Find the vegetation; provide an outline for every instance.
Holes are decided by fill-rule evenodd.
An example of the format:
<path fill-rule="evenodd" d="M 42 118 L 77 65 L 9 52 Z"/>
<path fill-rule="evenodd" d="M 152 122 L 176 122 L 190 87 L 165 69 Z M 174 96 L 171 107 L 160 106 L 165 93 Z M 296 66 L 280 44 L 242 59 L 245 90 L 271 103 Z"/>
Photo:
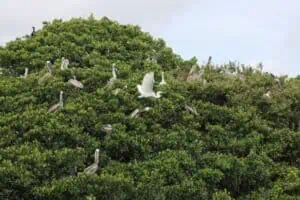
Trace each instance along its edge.
<path fill-rule="evenodd" d="M 92 16 L 87 19 L 73 19 L 69 21 L 55 20 L 51 22 L 44 22 L 43 28 L 34 35 L 17 39 L 0 48 L 0 66 L 3 70 L 0 79 L 0 199 L 205 199 L 221 200 L 238 199 L 242 200 L 253 199 L 300 199 L 300 135 L 298 124 L 300 117 L 300 78 L 276 77 L 269 73 L 264 73 L 257 69 L 233 63 L 219 66 L 208 65 L 199 67 L 204 71 L 202 78 L 186 81 L 188 73 L 192 66 L 197 65 L 197 59 L 184 60 L 170 49 L 162 39 L 155 39 L 147 33 L 143 33 L 138 26 L 122 25 L 107 18 L 97 20 Z M 155 71 L 155 78 L 158 82 L 161 77 L 160 72 L 164 71 L 167 85 L 161 86 L 155 83 L 155 89 L 163 92 L 162 97 L 158 99 L 150 98 L 139 100 L 136 85 L 141 83 L 144 75 L 151 71 Z M 85 168 L 94 162 L 94 150 L 100 148 L 100 168 L 94 176 L 83 173 Z M 49 59 L 54 65 L 54 74 L 39 85 L 38 81 L 46 71 L 45 64 Z M 49 107 L 58 103 L 60 90 L 64 91 L 64 108 L 58 112 L 48 112 Z M 113 62 L 119 70 L 118 78 L 111 87 L 106 84 L 110 79 Z M 74 76 L 85 85 L 83 89 L 75 88 L 66 81 Z M 153 108 L 133 119 L 128 116 L 137 108 L 141 109 L 145 107 Z M 60 70 L 61 57 L 69 58 L 70 62 L 69 69 Z M 30 75 L 25 79 L 20 77 L 28 66 Z M 108 124 L 112 124 L 112 131 L 106 131 L 102 128 Z M 197 113 L 190 112 L 185 105 L 195 109 Z M 270 96 L 263 95 L 270 90 Z M 120 87 L 119 93 L 114 92 Z"/>

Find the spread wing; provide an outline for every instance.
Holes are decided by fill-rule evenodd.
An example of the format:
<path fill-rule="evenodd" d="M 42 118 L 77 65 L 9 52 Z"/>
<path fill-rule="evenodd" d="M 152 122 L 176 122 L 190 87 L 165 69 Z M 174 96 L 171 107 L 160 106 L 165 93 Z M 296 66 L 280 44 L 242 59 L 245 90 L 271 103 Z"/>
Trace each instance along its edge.
<path fill-rule="evenodd" d="M 141 88 L 142 89 L 144 93 L 151 93 L 153 92 L 154 76 L 154 72 L 149 72 L 151 73 L 148 73 L 144 76 Z"/>

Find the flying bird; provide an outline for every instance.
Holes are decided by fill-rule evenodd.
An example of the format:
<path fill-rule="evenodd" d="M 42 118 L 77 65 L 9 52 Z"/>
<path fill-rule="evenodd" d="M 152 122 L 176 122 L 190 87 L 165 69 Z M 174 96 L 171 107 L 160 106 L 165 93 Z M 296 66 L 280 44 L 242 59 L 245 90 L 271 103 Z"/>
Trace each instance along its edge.
<path fill-rule="evenodd" d="M 86 168 L 85 167 L 84 173 L 89 174 L 87 175 L 92 175 L 96 173 L 99 167 L 98 164 L 99 166 L 99 149 L 97 149 L 96 148 L 95 153 L 94 163 Z"/>
<path fill-rule="evenodd" d="M 59 103 L 56 104 L 51 107 L 48 111 L 49 112 L 56 112 L 61 110 L 62 108 L 63 110 L 63 91 L 60 91 L 60 94 Z"/>
<path fill-rule="evenodd" d="M 155 93 L 153 90 L 153 85 L 155 81 L 154 78 L 154 72 L 150 72 L 146 74 L 143 79 L 142 85 L 137 85 L 137 88 L 140 94 L 139 98 L 145 98 L 149 97 L 160 98 L 162 92 L 158 91 L 160 92 Z"/>
<path fill-rule="evenodd" d="M 82 89 L 84 87 L 82 83 L 76 79 L 76 76 L 73 76 L 73 79 L 70 79 L 68 82 L 72 84 L 74 87 Z"/>
<path fill-rule="evenodd" d="M 161 72 L 161 75 L 162 79 L 160 83 L 158 84 L 161 85 L 166 85 L 167 83 L 165 81 L 164 76 L 164 72 Z"/>
<path fill-rule="evenodd" d="M 46 63 L 46 67 L 48 71 L 45 75 L 44 73 L 44 76 L 39 79 L 38 82 L 40 84 L 46 80 L 48 78 L 52 76 L 52 65 L 50 61 L 47 61 Z"/>

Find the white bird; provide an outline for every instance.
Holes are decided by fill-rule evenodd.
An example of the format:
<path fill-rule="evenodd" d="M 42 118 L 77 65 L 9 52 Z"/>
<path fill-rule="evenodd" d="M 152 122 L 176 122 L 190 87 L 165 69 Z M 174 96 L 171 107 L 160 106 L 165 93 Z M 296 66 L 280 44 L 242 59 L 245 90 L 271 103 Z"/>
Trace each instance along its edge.
<path fill-rule="evenodd" d="M 73 86 L 77 88 L 81 88 L 82 89 L 84 87 L 82 83 L 81 82 L 77 80 L 75 76 L 73 76 L 73 79 L 69 79 L 69 81 L 67 81 L 73 85 Z"/>
<path fill-rule="evenodd" d="M 97 171 L 99 167 L 98 164 L 99 166 L 99 149 L 96 149 L 95 152 L 94 163 L 86 168 L 84 169 L 84 173 L 85 173 L 89 175 L 94 175 Z"/>
<path fill-rule="evenodd" d="M 61 70 L 63 70 L 68 69 L 69 61 L 69 60 L 64 58 L 63 56 L 62 59 L 61 66 Z"/>
<path fill-rule="evenodd" d="M 102 129 L 103 131 L 107 133 L 112 131 L 113 128 L 112 128 L 111 124 L 107 124 L 103 126 Z"/>
<path fill-rule="evenodd" d="M 130 114 L 130 118 L 134 118 L 139 117 L 142 112 L 146 112 L 150 110 L 152 108 L 150 107 L 146 107 L 142 110 L 136 109 Z"/>
<path fill-rule="evenodd" d="M 62 109 L 63 109 L 63 91 L 60 91 L 60 94 L 59 103 L 52 106 L 48 111 L 49 112 L 56 112 Z"/>
<path fill-rule="evenodd" d="M 198 113 L 195 108 L 193 108 L 187 105 L 185 105 L 185 109 L 193 114 L 198 115 Z"/>
<path fill-rule="evenodd" d="M 164 76 L 164 72 L 161 72 L 161 75 L 162 79 L 160 83 L 158 84 L 161 85 L 166 85 L 167 83 L 165 81 Z"/>
<path fill-rule="evenodd" d="M 139 98 L 145 98 L 149 97 L 160 98 L 162 92 L 158 91 L 160 92 L 155 93 L 153 90 L 153 85 L 155 81 L 154 78 L 154 72 L 150 72 L 146 74 L 143 79 L 142 85 L 137 85 L 137 88 L 140 94 Z"/>
<path fill-rule="evenodd" d="M 28 75 L 28 68 L 25 68 L 25 72 L 24 75 L 21 75 L 21 79 L 22 78 L 26 79 Z"/>
<path fill-rule="evenodd" d="M 198 66 L 197 65 L 193 65 L 192 68 L 191 68 L 187 78 L 187 81 L 198 79 L 200 79 L 202 77 L 203 71 L 202 72 L 199 66 L 199 70 L 197 70 Z"/>
<path fill-rule="evenodd" d="M 46 63 L 46 67 L 48 71 L 46 74 L 43 74 L 45 75 L 38 80 L 39 85 L 41 83 L 51 76 L 52 76 L 52 65 L 50 61 L 47 61 Z"/>
<path fill-rule="evenodd" d="M 271 98 L 271 91 L 269 91 L 262 96 L 266 98 Z"/>
<path fill-rule="evenodd" d="M 114 63 L 113 62 L 112 69 L 112 79 L 111 77 L 108 83 L 108 85 L 112 85 L 115 80 L 117 80 L 117 76 L 116 72 L 117 70 Z"/>

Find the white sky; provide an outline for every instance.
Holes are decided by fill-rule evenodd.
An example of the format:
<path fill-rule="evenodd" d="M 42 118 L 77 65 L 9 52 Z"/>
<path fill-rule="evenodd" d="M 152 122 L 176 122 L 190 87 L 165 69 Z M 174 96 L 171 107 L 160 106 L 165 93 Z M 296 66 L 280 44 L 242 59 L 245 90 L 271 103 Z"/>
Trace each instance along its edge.
<path fill-rule="evenodd" d="M 31 32 L 31 26 L 41 27 L 41 22 L 59 18 L 68 19 L 72 17 L 87 16 L 92 13 L 97 17 L 107 16 L 122 23 L 128 23 L 140 25 L 143 30 L 149 32 L 156 37 L 162 37 L 173 50 L 187 59 L 193 56 L 197 57 L 200 62 L 207 60 L 208 56 L 212 56 L 215 63 L 221 64 L 230 60 L 248 64 L 255 64 L 261 61 L 265 64 L 265 70 L 278 74 L 284 74 L 295 75 L 300 73 L 299 59 L 300 45 L 299 33 L 300 23 L 300 1 L 292 0 L 209 0 L 187 0 L 183 1 L 177 0 L 153 0 L 149 1 L 129 0 L 125 1 L 111 0 L 50 0 L 39 1 L 35 0 L 18 1 L 14 0 L 1 0 L 0 13 L 0 45 Z"/>

